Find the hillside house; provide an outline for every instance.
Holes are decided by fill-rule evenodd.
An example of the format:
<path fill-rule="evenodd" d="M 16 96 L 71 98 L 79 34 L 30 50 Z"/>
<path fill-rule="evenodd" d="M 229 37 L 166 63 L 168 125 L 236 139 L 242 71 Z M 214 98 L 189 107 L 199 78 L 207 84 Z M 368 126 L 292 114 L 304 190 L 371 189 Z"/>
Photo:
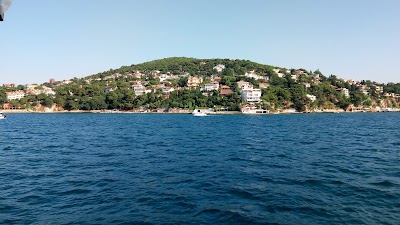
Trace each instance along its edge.
<path fill-rule="evenodd" d="M 259 82 L 259 88 L 262 89 L 267 88 L 271 85 L 270 84 L 265 82 L 261 82 L 260 84 Z"/>
<path fill-rule="evenodd" d="M 230 87 L 226 85 L 222 85 L 220 88 L 220 95 L 229 95 L 233 94 L 233 92 Z"/>
<path fill-rule="evenodd" d="M 135 83 L 137 84 L 133 84 L 131 87 L 134 91 L 136 96 L 139 96 L 143 94 L 150 93 L 151 91 L 152 90 L 147 90 L 147 89 L 144 85 L 140 83 Z"/>
<path fill-rule="evenodd" d="M 218 72 L 221 72 L 226 68 L 225 65 L 221 64 L 219 64 L 214 67 L 212 68 Z"/>
<path fill-rule="evenodd" d="M 35 89 L 35 88 L 39 86 L 40 85 L 34 84 L 26 84 L 25 87 L 27 90 Z"/>
<path fill-rule="evenodd" d="M 360 91 L 365 95 L 369 95 L 369 93 L 370 87 L 369 87 L 366 85 L 359 85 L 357 86 Z"/>
<path fill-rule="evenodd" d="M 162 92 L 165 93 L 170 93 L 174 91 L 175 89 L 172 87 L 164 87 L 163 89 L 162 87 Z"/>
<path fill-rule="evenodd" d="M 137 70 L 133 70 L 133 75 L 132 73 L 133 77 L 134 77 L 138 79 L 140 79 L 142 77 L 142 73 L 141 72 Z"/>
<path fill-rule="evenodd" d="M 7 100 L 15 100 L 19 99 L 17 100 L 24 98 L 25 96 L 25 92 L 21 90 L 17 91 L 9 92 L 6 92 Z"/>
<path fill-rule="evenodd" d="M 345 82 L 350 84 L 353 85 L 357 85 L 359 82 L 353 79 L 349 79 L 351 80 L 345 80 Z"/>
<path fill-rule="evenodd" d="M 212 75 L 211 77 L 211 81 L 215 82 L 219 82 L 217 83 L 221 82 L 222 78 L 216 75 Z"/>
<path fill-rule="evenodd" d="M 201 86 L 200 90 L 203 91 L 209 91 L 218 90 L 219 88 L 219 83 L 217 82 L 213 82 L 211 83 L 205 84 L 202 86 Z"/>
<path fill-rule="evenodd" d="M 255 73 L 254 69 L 253 71 L 246 72 L 245 75 L 246 77 L 251 78 L 258 79 L 256 80 L 266 79 L 265 77 Z"/>
<path fill-rule="evenodd" d="M 196 87 L 200 85 L 202 83 L 203 79 L 201 77 L 195 76 L 190 76 L 188 79 L 188 87 Z"/>
<path fill-rule="evenodd" d="M 375 89 L 377 93 L 383 93 L 384 89 L 384 87 L 382 86 L 376 86 Z"/>
<path fill-rule="evenodd" d="M 307 95 L 307 99 L 308 98 L 313 102 L 317 100 L 317 97 L 314 95 L 307 94 L 306 97 Z"/>
<path fill-rule="evenodd" d="M 342 94 L 341 95 L 347 98 L 348 97 L 350 97 L 349 90 L 346 88 L 336 88 L 336 91 L 338 91 Z"/>
<path fill-rule="evenodd" d="M 242 81 L 238 81 L 237 84 L 240 90 L 241 89 L 252 89 L 253 87 L 253 85 L 248 82 L 241 80 Z"/>
<path fill-rule="evenodd" d="M 3 87 L 8 88 L 14 88 L 15 86 L 15 84 L 3 84 Z"/>

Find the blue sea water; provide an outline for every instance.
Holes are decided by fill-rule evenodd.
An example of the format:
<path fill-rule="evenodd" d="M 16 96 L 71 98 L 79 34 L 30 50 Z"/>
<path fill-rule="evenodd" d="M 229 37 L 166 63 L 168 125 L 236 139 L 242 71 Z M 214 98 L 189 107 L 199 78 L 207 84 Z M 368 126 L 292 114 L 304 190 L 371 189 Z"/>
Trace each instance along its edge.
<path fill-rule="evenodd" d="M 358 114 L 314 114 L 253 116 L 239 115 L 196 117 L 189 115 L 104 114 L 9 114 L 6 120 L 0 120 L 0 224 L 337 224 L 400 224 L 400 113 L 362 113 Z"/>

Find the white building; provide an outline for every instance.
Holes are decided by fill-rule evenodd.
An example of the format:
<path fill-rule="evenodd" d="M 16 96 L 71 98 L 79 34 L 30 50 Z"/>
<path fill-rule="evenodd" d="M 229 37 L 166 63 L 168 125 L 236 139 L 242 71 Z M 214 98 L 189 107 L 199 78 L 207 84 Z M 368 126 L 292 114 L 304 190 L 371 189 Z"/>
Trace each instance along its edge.
<path fill-rule="evenodd" d="M 314 95 L 307 94 L 306 97 L 307 95 L 307 99 L 308 98 L 313 102 L 317 100 L 317 97 Z"/>
<path fill-rule="evenodd" d="M 348 89 L 346 88 L 339 88 L 335 90 L 339 91 L 342 95 L 342 96 L 346 97 L 350 97 L 350 94 Z"/>
<path fill-rule="evenodd" d="M 260 102 L 261 94 L 261 89 L 244 89 L 241 91 L 241 95 L 244 102 Z"/>
<path fill-rule="evenodd" d="M 162 87 L 162 92 L 165 93 L 170 93 L 174 91 L 175 89 L 172 87 L 164 87 L 163 89 Z"/>
<path fill-rule="evenodd" d="M 252 71 L 246 72 L 245 75 L 246 77 L 253 78 L 258 80 L 261 79 L 265 79 L 265 77 L 260 75 L 256 74 L 254 70 Z"/>
<path fill-rule="evenodd" d="M 376 90 L 377 93 L 383 93 L 384 89 L 384 87 L 382 86 L 376 86 L 375 90 Z"/>
<path fill-rule="evenodd" d="M 144 94 L 152 92 L 150 91 L 152 90 L 147 90 L 147 88 L 141 84 L 135 84 L 131 86 L 134 91 L 136 96 L 137 96 Z"/>
<path fill-rule="evenodd" d="M 56 93 L 53 89 L 49 88 L 44 88 L 42 92 L 43 94 L 50 95 L 56 95 Z"/>
<path fill-rule="evenodd" d="M 200 90 L 203 91 L 209 91 L 218 90 L 219 88 L 219 83 L 217 82 L 212 82 L 214 83 L 203 84 L 205 85 L 201 86 Z"/>
<path fill-rule="evenodd" d="M 27 89 L 26 91 L 28 95 L 37 95 L 41 94 L 52 95 L 56 95 L 56 92 L 51 88 L 44 86 L 45 87 L 41 86 L 35 85 L 37 86 L 31 85 L 26 85 Z M 35 88 L 38 87 L 40 88 Z"/>
<path fill-rule="evenodd" d="M 221 64 L 219 64 L 214 67 L 212 68 L 218 72 L 221 72 L 226 68 L 225 65 Z"/>
<path fill-rule="evenodd" d="M 72 80 L 64 80 L 60 83 L 65 84 L 69 84 L 73 82 Z"/>
<path fill-rule="evenodd" d="M 370 88 L 366 85 L 358 85 L 358 89 L 365 95 L 369 95 L 369 92 Z"/>
<path fill-rule="evenodd" d="M 134 90 L 136 96 L 138 96 L 144 94 L 151 93 L 151 90 L 147 90 L 144 86 L 143 88 L 139 88 Z"/>
<path fill-rule="evenodd" d="M 160 74 L 159 77 L 160 82 L 162 82 L 170 78 L 171 77 L 167 74 Z"/>
<path fill-rule="evenodd" d="M 359 82 L 353 79 L 351 79 L 349 80 L 344 81 L 350 84 L 357 85 Z"/>
<path fill-rule="evenodd" d="M 298 74 L 294 74 L 294 76 L 292 73 L 291 78 L 292 79 L 297 81 L 299 79 L 299 75 Z"/>
<path fill-rule="evenodd" d="M 28 84 L 25 86 L 27 90 L 34 89 L 39 86 L 36 84 Z"/>
<path fill-rule="evenodd" d="M 238 81 L 237 84 L 240 89 L 253 89 L 253 85 L 248 82 L 242 81 Z"/>
<path fill-rule="evenodd" d="M 7 99 L 8 100 L 13 100 L 20 99 L 25 97 L 25 92 L 20 90 L 19 91 L 7 92 L 6 91 Z"/>
<path fill-rule="evenodd" d="M 285 76 L 285 74 L 283 73 L 281 73 L 281 69 L 273 69 L 273 70 L 278 76 L 279 77 L 281 78 Z M 290 74 L 290 71 L 289 72 Z"/>

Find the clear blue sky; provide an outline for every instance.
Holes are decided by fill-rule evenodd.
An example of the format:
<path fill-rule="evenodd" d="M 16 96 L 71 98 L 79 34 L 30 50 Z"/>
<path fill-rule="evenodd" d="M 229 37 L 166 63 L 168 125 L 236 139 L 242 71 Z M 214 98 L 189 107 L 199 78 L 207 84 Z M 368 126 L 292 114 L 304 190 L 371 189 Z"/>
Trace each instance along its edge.
<path fill-rule="evenodd" d="M 173 56 L 181 56 L 201 58 L 223 58 L 248 59 L 259 63 L 291 68 L 319 69 L 326 75 L 334 74 L 342 78 L 367 79 L 380 82 L 400 82 L 400 75 L 398 67 L 400 56 L 400 0 L 394 0 L 252 0 L 111 0 L 15 0 L 5 16 L 5 21 L 0 23 L 0 46 L 1 50 L 0 67 L 0 83 L 41 83 L 53 78 L 60 80 L 76 77 L 82 77 L 113 68 Z"/>

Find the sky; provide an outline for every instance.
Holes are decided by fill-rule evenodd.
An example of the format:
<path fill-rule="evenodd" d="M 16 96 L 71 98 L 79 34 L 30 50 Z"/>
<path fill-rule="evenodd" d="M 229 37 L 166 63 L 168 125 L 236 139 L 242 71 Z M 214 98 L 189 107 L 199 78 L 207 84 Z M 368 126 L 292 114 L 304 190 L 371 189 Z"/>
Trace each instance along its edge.
<path fill-rule="evenodd" d="M 383 83 L 392 82 L 400 82 L 400 75 L 398 67 L 400 56 L 400 0 L 220 0 L 55 0 L 15 0 L 5 15 L 5 21 L 0 22 L 0 84 L 9 83 L 22 84 L 47 82 L 51 78 L 62 80 L 76 77 L 80 78 L 114 68 L 174 56 L 191 57 L 204 59 L 215 58 L 244 59 L 264 64 L 288 68 L 302 68 L 313 71 L 318 69 L 326 76 L 333 74 L 343 79 L 370 80 Z"/>

